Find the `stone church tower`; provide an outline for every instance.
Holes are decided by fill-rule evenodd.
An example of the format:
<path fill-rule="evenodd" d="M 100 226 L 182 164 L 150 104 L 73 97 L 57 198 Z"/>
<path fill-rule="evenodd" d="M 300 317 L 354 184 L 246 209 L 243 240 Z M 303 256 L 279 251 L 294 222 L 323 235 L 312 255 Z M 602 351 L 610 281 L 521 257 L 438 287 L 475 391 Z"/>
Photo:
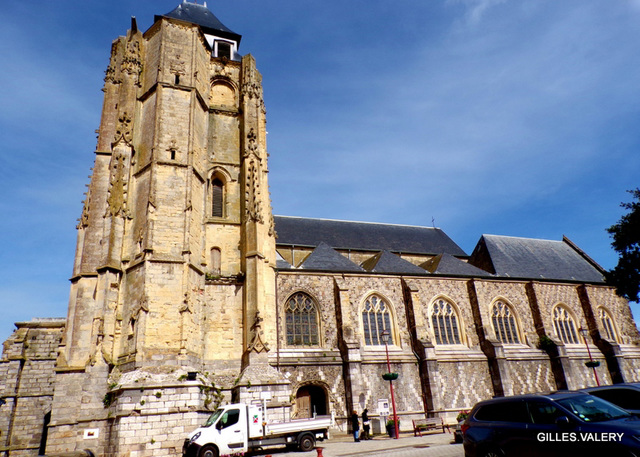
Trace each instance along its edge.
<path fill-rule="evenodd" d="M 498 396 L 587 387 L 599 383 L 640 382 L 640 336 L 628 305 L 604 280 L 604 270 L 567 238 L 557 241 L 484 234 L 469 256 L 440 228 L 279 216 L 273 216 L 269 197 L 265 118 L 261 79 L 252 56 L 237 54 L 241 36 L 226 28 L 205 6 L 185 1 L 142 33 L 133 19 L 127 35 L 114 41 L 104 83 L 104 100 L 94 167 L 80 219 L 67 318 L 18 322 L 0 357 L 0 453 L 7 457 L 23 457 L 88 449 L 103 457 L 161 457 L 178 455 L 184 439 L 222 402 L 265 402 L 272 420 L 332 415 L 337 426 L 346 431 L 350 412 L 369 409 L 373 432 L 383 432 L 389 413 L 388 363 L 398 376 L 394 384 L 396 404 L 405 431 L 417 418 L 438 417 L 448 424 L 480 400 Z"/>
<path fill-rule="evenodd" d="M 65 451 L 90 446 L 94 451 L 120 454 L 146 446 L 166 432 L 167 420 L 180 421 L 174 441 L 202 419 L 192 412 L 221 401 L 220 379 L 225 376 L 234 382 L 234 400 L 244 399 L 242 385 L 258 382 L 249 374 L 256 365 L 266 374 L 268 344 L 275 339 L 275 316 L 267 310 L 275 308 L 275 234 L 269 194 L 264 107 L 260 74 L 251 55 L 241 57 L 237 52 L 241 37 L 227 28 L 204 6 L 185 2 L 168 14 L 156 17 L 152 28 L 141 34 L 134 19 L 126 36 L 114 40 L 105 79 L 103 106 L 94 166 L 78 228 L 78 237 L 66 327 L 59 353 L 47 452 Z M 149 423 L 147 414 L 166 414 L 154 435 L 137 432 L 135 439 L 124 439 L 134 422 Z M 185 380 L 190 371 L 197 382 Z"/>

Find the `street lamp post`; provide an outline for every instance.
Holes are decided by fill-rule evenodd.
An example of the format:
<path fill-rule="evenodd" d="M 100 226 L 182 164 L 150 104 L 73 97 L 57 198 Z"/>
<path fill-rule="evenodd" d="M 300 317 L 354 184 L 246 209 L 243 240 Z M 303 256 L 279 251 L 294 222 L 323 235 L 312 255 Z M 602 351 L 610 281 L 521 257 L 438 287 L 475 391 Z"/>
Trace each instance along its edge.
<path fill-rule="evenodd" d="M 390 393 L 393 413 L 393 417 L 395 433 L 395 439 L 399 439 L 399 430 L 396 409 L 394 394 L 393 384 L 393 380 L 389 379 L 390 387 Z M 384 341 L 385 345 L 386 357 L 387 367 L 388 373 L 391 373 L 390 363 L 388 349 L 388 340 L 390 336 L 390 333 L 386 328 L 380 335 Z"/>
<path fill-rule="evenodd" d="M 588 352 L 589 358 L 590 361 L 588 366 L 591 366 L 592 369 L 594 374 L 597 385 L 600 386 L 598 375 L 596 370 L 596 366 L 600 364 L 594 361 L 591 354 L 589 346 L 587 340 L 588 331 L 582 327 L 578 329 L 580 333 L 583 337 Z"/>

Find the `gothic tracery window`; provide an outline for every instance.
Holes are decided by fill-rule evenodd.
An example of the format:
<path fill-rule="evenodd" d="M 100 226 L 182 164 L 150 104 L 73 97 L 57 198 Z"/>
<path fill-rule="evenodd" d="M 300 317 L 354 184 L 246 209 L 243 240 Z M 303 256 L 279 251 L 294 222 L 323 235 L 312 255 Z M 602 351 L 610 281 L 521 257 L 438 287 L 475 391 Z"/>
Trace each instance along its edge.
<path fill-rule="evenodd" d="M 601 307 L 598 310 L 598 316 L 603 327 L 605 332 L 605 337 L 610 340 L 617 341 L 615 329 L 613 323 L 611 316 L 607 310 Z"/>
<path fill-rule="evenodd" d="M 507 344 L 519 344 L 520 342 L 519 334 L 516 320 L 514 314 L 509 305 L 502 301 L 497 301 L 493 306 L 491 314 L 492 322 L 497 339 L 501 342 Z"/>
<path fill-rule="evenodd" d="M 291 346 L 316 346 L 319 344 L 318 331 L 318 312 L 314 301 L 307 293 L 299 292 L 290 297 L 287 301 L 285 309 L 286 321 L 286 332 L 287 344 Z"/>
<path fill-rule="evenodd" d="M 438 299 L 433 305 L 431 315 L 431 320 L 436 344 L 460 344 L 461 341 L 456 310 L 452 304 L 443 299 Z"/>
<path fill-rule="evenodd" d="M 555 332 L 562 342 L 566 344 L 578 344 L 579 342 L 576 326 L 573 318 L 569 312 L 565 307 L 558 305 L 553 309 L 553 320 Z"/>
<path fill-rule="evenodd" d="M 383 334 L 382 336 L 383 331 L 387 330 L 390 336 L 387 344 L 394 344 L 394 334 L 392 326 L 391 312 L 389 306 L 383 298 L 377 295 L 371 295 L 366 300 L 362 311 L 363 331 L 366 345 L 383 345 L 385 342 Z"/>

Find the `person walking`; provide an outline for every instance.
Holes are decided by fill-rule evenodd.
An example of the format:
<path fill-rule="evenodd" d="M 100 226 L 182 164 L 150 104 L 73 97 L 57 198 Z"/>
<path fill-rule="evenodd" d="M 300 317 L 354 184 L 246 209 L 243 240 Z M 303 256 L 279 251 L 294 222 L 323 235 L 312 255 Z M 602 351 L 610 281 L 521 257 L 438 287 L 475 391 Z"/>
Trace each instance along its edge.
<path fill-rule="evenodd" d="M 363 432 L 362 439 L 366 440 L 370 440 L 371 439 L 370 430 L 370 424 L 368 414 L 368 410 L 369 409 L 365 408 L 362 414 L 362 420 Z"/>
<path fill-rule="evenodd" d="M 359 420 L 357 412 L 354 410 L 351 416 L 351 422 L 352 430 L 355 442 L 360 442 L 359 435 Z"/>

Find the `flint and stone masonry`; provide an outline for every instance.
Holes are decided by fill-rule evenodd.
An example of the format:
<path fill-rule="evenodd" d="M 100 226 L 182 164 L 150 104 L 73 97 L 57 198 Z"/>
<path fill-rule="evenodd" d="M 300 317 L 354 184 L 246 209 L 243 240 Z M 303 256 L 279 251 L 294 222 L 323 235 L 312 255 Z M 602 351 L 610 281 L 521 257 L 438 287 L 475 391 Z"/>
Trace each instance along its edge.
<path fill-rule="evenodd" d="M 0 451 L 6 457 L 31 456 L 89 449 L 98 456 L 155 457 L 179 455 L 184 437 L 222 403 L 266 401 L 272 418 L 279 420 L 323 414 L 334 416 L 336 429 L 347 430 L 350 411 L 368 408 L 376 430 L 384 431 L 384 412 L 379 409 L 380 400 L 389 400 L 383 331 L 389 332 L 388 349 L 392 370 L 400 375 L 394 383 L 402 428 L 409 428 L 412 418 L 439 416 L 451 424 L 459 411 L 491 396 L 594 386 L 594 372 L 586 365 L 588 344 L 601 382 L 640 381 L 640 338 L 627 303 L 603 282 L 602 269 L 567 239 L 550 241 L 484 235 L 470 257 L 439 229 L 273 216 L 269 197 L 265 114 L 260 73 L 252 56 L 237 54 L 241 36 L 228 29 L 204 6 L 185 1 L 142 33 L 133 19 L 129 32 L 113 42 L 105 79 L 102 117 L 91 180 L 77 228 L 78 236 L 67 319 L 37 319 L 16 324 L 17 331 L 4 343 L 0 370 Z"/>

